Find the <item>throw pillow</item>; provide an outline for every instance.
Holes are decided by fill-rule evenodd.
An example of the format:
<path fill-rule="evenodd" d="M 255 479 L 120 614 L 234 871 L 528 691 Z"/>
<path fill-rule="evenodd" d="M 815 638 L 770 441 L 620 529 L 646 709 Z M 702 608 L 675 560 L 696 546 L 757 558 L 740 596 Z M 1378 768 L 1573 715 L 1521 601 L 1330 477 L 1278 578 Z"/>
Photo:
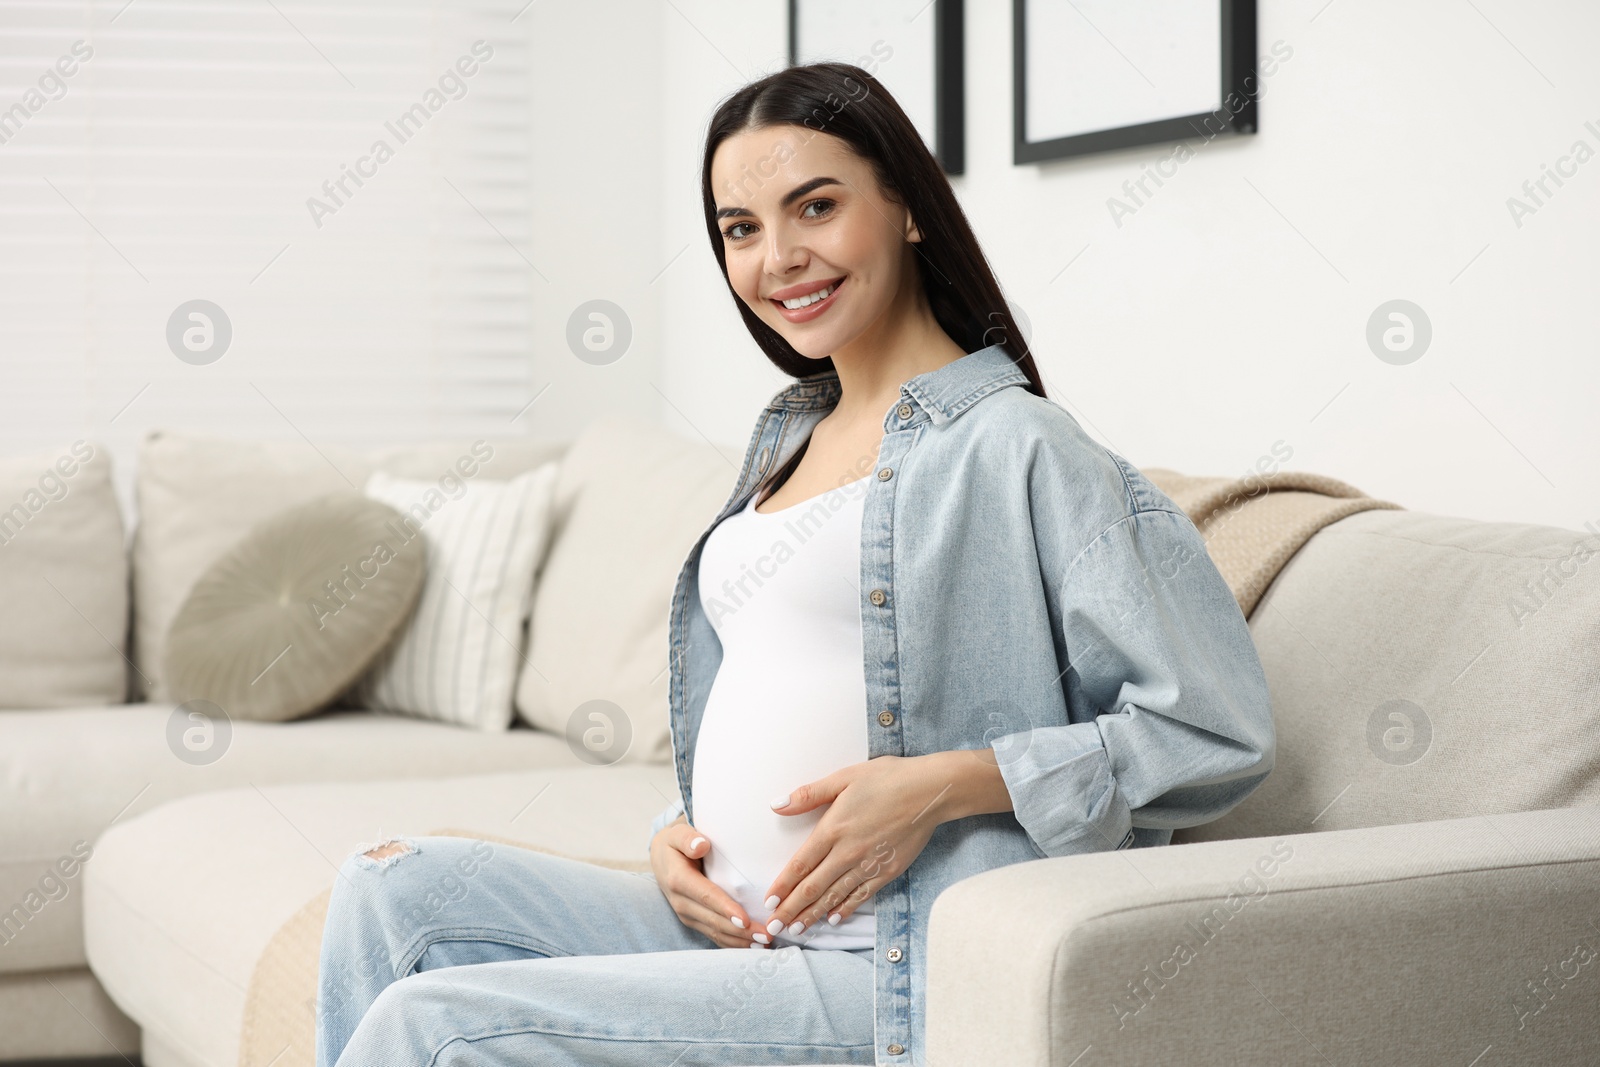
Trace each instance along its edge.
<path fill-rule="evenodd" d="M 199 577 L 182 604 L 166 637 L 165 675 L 177 700 L 207 699 L 236 719 L 284 721 L 318 710 L 333 700 L 387 643 L 417 602 L 424 574 L 424 553 L 397 537 L 399 513 L 395 508 L 344 490 L 286 510 L 259 523 Z"/>
<path fill-rule="evenodd" d="M 405 479 L 376 471 L 366 483 L 366 494 L 400 509 L 405 530 L 426 542 L 427 575 L 418 607 L 399 639 L 384 651 L 344 699 L 353 706 L 446 722 L 487 731 L 503 731 L 511 725 L 513 688 L 523 657 L 523 631 L 532 596 L 533 580 L 547 545 L 557 465 L 553 461 L 505 481 L 453 479 L 447 487 L 439 482 Z"/>
<path fill-rule="evenodd" d="M 134 614 L 130 656 L 137 667 L 135 700 L 164 703 L 173 699 L 161 669 L 164 659 L 163 638 L 187 593 L 201 573 L 258 522 L 286 508 L 335 491 L 359 492 L 375 469 L 401 477 L 442 480 L 482 478 L 509 479 L 550 461 L 565 452 L 565 443 L 519 438 L 433 440 L 360 450 L 326 440 L 316 447 L 299 438 L 263 440 L 181 430 L 153 430 L 145 436 L 133 466 L 138 518 L 131 555 Z M 99 626 L 101 618 L 76 598 L 74 602 Z M 91 632 L 87 635 L 109 654 L 116 654 Z M 89 557 L 78 551 L 72 558 L 80 561 Z"/>

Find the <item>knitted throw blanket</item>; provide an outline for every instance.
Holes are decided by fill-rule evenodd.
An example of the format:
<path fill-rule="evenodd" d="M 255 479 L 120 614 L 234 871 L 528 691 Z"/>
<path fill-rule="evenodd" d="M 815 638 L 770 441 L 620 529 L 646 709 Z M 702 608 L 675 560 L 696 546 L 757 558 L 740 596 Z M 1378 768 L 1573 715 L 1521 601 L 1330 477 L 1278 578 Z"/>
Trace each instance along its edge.
<path fill-rule="evenodd" d="M 1307 540 L 1324 526 L 1357 512 L 1372 509 L 1401 509 L 1401 505 L 1372 498 L 1347 483 L 1328 476 L 1302 472 L 1280 471 L 1237 478 L 1190 476 L 1166 468 L 1141 468 L 1143 474 L 1185 512 L 1202 535 L 1210 557 L 1233 592 L 1247 620 L 1279 571 Z"/>

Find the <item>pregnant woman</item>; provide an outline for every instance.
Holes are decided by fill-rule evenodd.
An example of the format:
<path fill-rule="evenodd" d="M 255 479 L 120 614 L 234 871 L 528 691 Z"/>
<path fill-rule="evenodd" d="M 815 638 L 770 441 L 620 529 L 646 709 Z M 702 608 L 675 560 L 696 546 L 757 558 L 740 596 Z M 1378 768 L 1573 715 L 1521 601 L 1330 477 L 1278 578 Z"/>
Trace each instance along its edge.
<path fill-rule="evenodd" d="M 671 599 L 668 702 L 679 795 L 650 826 L 650 872 L 636 873 L 455 837 L 398 838 L 358 849 L 342 866 L 324 927 L 318 1003 L 318 1067 L 472 1064 L 609 1065 L 925 1064 L 928 915 L 944 887 L 988 869 L 1045 857 L 1169 844 L 1173 830 L 1217 819 L 1253 791 L 1272 769 L 1274 737 L 1266 682 L 1243 616 L 1190 520 L 1136 468 L 1092 439 L 1046 394 L 1032 357 L 944 174 L 897 103 L 859 66 L 831 63 L 792 67 L 739 89 L 712 116 L 701 167 L 707 233 L 739 314 L 766 357 L 792 379 L 759 414 L 734 491 L 685 558 Z M 996 927 L 997 950 L 1028 931 Z"/>

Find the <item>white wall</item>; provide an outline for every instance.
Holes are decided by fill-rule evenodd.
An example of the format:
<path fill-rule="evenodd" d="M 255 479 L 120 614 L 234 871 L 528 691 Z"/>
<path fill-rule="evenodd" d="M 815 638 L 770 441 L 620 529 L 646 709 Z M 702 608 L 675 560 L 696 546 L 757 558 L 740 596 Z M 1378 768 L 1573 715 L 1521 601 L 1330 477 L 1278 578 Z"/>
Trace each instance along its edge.
<path fill-rule="evenodd" d="M 1010 299 L 1024 310 L 1047 388 L 1095 437 L 1137 464 L 1211 475 L 1243 474 L 1280 441 L 1293 452 L 1284 467 L 1332 475 L 1416 511 L 1581 528 L 1600 519 L 1600 451 L 1594 410 L 1600 387 L 1592 299 L 1599 286 L 1600 157 L 1587 162 L 1517 227 L 1506 201 L 1581 140 L 1600 152 L 1600 74 L 1585 50 L 1600 37 L 1600 6 L 1580 0 L 1501 0 L 1260 0 L 1259 51 L 1293 49 L 1265 84 L 1258 135 L 1205 145 L 1118 227 L 1106 202 L 1171 151 L 1165 145 L 1040 165 L 1011 164 L 1011 4 L 991 0 L 967 2 L 967 174 L 953 182 Z M 696 176 L 706 120 L 726 92 L 783 64 L 785 22 L 780 1 L 676 0 L 661 7 L 661 229 L 654 261 L 681 254 L 660 282 L 660 418 L 685 434 L 742 445 L 762 404 L 783 381 L 745 333 L 706 244 Z M 1394 297 L 1416 302 L 1432 320 L 1433 342 L 1420 361 L 1399 367 L 1377 360 L 1364 339 L 1369 315 Z"/>
<path fill-rule="evenodd" d="M 660 341 L 658 279 L 671 254 L 662 254 L 660 211 L 665 201 L 657 194 L 664 136 L 676 132 L 661 125 L 658 96 L 672 52 L 663 47 L 662 24 L 675 17 L 662 0 L 586 0 L 582 3 L 534 2 L 520 18 L 534 20 L 534 260 L 544 278 L 533 279 L 535 384 L 548 387 L 522 420 L 531 436 L 569 439 L 594 417 L 611 413 L 656 418 L 661 396 L 651 385 L 657 373 Z M 574 357 L 566 341 L 568 319 L 581 304 L 598 298 L 620 306 L 632 327 L 632 341 L 619 359 L 598 366 Z"/>
<path fill-rule="evenodd" d="M 1600 518 L 1594 407 L 1600 375 L 1588 306 L 1600 280 L 1594 245 L 1600 208 L 1600 159 L 1589 161 L 1518 227 L 1505 202 L 1581 139 L 1600 152 L 1600 74 L 1583 49 L 1600 36 L 1600 6 L 1576 0 L 1405 0 L 1261 0 L 1260 52 L 1279 42 L 1294 53 L 1266 82 L 1260 135 L 1205 145 L 1119 227 L 1106 204 L 1169 152 L 1165 145 L 1041 165 L 1011 165 L 1010 3 L 967 0 L 968 172 L 954 184 L 1007 293 L 1032 322 L 1034 349 L 1050 390 L 1098 438 L 1137 464 L 1219 475 L 1242 473 L 1280 442 L 1293 451 L 1287 467 L 1330 474 L 1414 510 L 1581 527 Z M 533 42 L 534 205 L 528 254 L 534 389 L 547 387 L 514 431 L 564 439 L 600 414 L 635 413 L 697 439 L 742 447 L 758 409 L 784 381 L 747 336 L 714 262 L 700 213 L 698 171 L 706 122 L 722 97 L 785 63 L 784 0 L 596 0 L 587 4 L 532 3 L 517 18 Z M 1365 346 L 1365 321 L 1379 303 L 1399 296 L 1419 303 L 1433 320 L 1433 347 L 1411 366 L 1383 364 Z M 134 416 L 106 422 L 127 395 L 113 365 L 68 376 L 90 414 L 58 436 L 118 432 L 120 490 L 129 496 Z M 628 354 L 607 366 L 582 362 L 567 349 L 566 326 L 575 307 L 597 297 L 622 306 L 634 330 Z M 30 410 L 35 400 L 16 352 L 0 359 L 9 411 Z M 316 441 L 341 426 L 296 417 Z M 7 448 L 51 446 L 11 434 Z M 292 438 L 293 428 L 267 420 L 271 432 Z M 396 440 L 418 432 L 396 424 Z"/>

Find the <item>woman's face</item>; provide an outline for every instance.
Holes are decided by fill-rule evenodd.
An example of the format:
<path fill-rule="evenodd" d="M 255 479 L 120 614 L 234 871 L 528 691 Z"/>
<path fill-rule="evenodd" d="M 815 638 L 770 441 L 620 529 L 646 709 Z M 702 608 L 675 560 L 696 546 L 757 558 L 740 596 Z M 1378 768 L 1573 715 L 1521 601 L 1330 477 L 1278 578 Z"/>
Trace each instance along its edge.
<path fill-rule="evenodd" d="M 737 133 L 718 146 L 712 161 L 712 186 L 731 287 L 750 308 L 804 356 L 821 360 L 874 331 L 890 308 L 913 306 L 912 285 L 918 284 L 911 243 L 921 239 L 906 209 L 885 197 L 868 162 L 857 156 L 847 143 L 831 135 L 797 126 L 787 125 Z M 794 310 L 780 301 L 829 289 L 834 290 L 819 302 Z"/>

